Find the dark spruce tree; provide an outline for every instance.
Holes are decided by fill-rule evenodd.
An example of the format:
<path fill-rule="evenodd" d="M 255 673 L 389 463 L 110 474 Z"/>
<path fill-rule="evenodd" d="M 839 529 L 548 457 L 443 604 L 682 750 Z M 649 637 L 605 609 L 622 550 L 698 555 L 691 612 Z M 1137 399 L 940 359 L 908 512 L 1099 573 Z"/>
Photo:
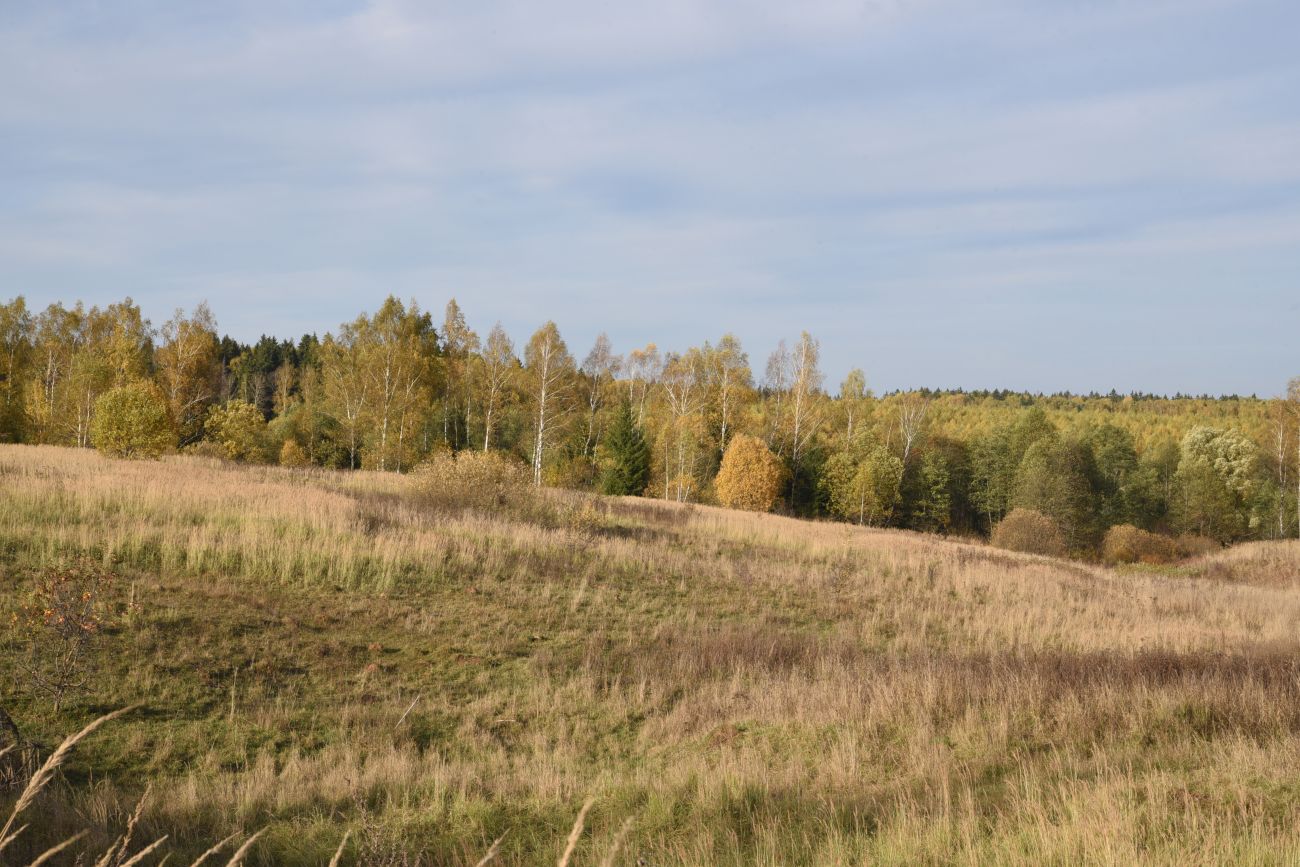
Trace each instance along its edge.
<path fill-rule="evenodd" d="M 601 492 L 611 495 L 640 495 L 648 484 L 650 468 L 650 453 L 642 432 L 635 423 L 630 403 L 625 400 L 621 404 L 605 442 L 609 463 L 601 479 Z"/>

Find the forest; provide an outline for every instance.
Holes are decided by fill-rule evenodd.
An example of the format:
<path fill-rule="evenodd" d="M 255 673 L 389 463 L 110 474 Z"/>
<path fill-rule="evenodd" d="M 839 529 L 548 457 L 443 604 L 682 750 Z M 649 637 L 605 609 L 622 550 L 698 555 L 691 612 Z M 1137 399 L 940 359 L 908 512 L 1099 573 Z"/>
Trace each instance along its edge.
<path fill-rule="evenodd" d="M 945 534 L 989 537 L 1004 547 L 1098 559 L 1159 561 L 1245 540 L 1295 537 L 1300 529 L 1300 379 L 1275 398 L 924 390 L 874 394 L 862 369 L 851 370 L 836 388 L 821 372 L 819 342 L 806 332 L 782 342 L 758 365 L 732 333 L 698 347 L 664 350 L 652 343 L 619 353 L 603 333 L 586 353 L 567 345 L 556 323 L 547 322 L 519 344 L 498 323 L 480 336 L 453 299 L 439 322 L 418 304 L 391 298 L 329 334 L 243 343 L 222 334 L 207 304 L 177 313 L 156 329 L 130 298 L 103 308 L 55 304 L 37 313 L 20 296 L 0 306 L 0 442 L 94 447 L 121 457 L 149 457 L 176 451 L 252 463 L 408 472 L 432 461 L 481 452 L 530 472 L 535 485 L 721 505 Z"/>

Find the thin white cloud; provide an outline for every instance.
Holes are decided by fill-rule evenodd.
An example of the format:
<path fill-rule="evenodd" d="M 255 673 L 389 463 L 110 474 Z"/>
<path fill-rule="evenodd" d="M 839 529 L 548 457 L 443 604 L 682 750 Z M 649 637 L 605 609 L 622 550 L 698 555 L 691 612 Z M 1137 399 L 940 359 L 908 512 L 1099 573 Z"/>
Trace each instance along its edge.
<path fill-rule="evenodd" d="M 328 15 L 316 4 L 248 4 L 216 10 L 146 3 L 133 15 L 115 6 L 40 5 L 0 10 L 0 79 L 21 84 L 0 89 L 0 295 L 22 291 L 36 299 L 125 295 L 166 301 L 156 315 L 203 295 L 240 337 L 332 327 L 391 291 L 437 306 L 454 293 L 482 323 L 557 318 L 581 343 L 606 326 L 619 340 L 679 345 L 733 328 L 747 330 L 756 359 L 781 334 L 804 327 L 824 333 L 828 367 L 866 366 L 908 382 L 923 372 L 936 386 L 965 375 L 994 386 L 1013 356 L 989 352 L 981 334 L 1034 333 L 1081 296 L 1163 301 L 1184 332 L 1219 341 L 1223 320 L 1186 301 L 1230 289 L 1264 299 L 1292 294 L 1300 256 L 1300 111 L 1292 100 L 1300 65 L 1283 36 L 1300 24 L 1300 14 L 1279 0 L 1040 3 L 1023 0 L 815 0 L 809 3 L 672 1 L 641 6 L 595 2 L 443 4 L 382 0 Z M 1155 331 L 1124 349 L 1130 381 L 1094 385 L 1189 389 L 1217 377 L 1210 364 Z M 1224 361 L 1223 387 L 1241 390 L 1286 364 L 1262 348 Z M 898 362 L 898 348 L 931 340 L 918 308 L 945 330 L 932 368 Z M 1162 344 L 1186 361 L 1179 382 L 1149 358 Z M 1075 375 L 1074 367 L 1039 365 L 1043 384 Z"/>

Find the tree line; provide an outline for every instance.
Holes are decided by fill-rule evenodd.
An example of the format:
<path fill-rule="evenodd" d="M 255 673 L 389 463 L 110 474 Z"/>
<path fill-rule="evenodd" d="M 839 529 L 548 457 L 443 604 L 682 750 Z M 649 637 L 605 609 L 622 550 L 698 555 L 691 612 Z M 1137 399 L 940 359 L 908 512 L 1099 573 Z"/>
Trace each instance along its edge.
<path fill-rule="evenodd" d="M 439 452 L 474 450 L 515 456 L 530 467 L 533 483 L 695 502 L 712 502 L 932 532 L 987 535 L 1016 509 L 1047 515 L 1073 553 L 1095 553 L 1109 528 L 1121 526 L 1170 535 L 1189 534 L 1225 543 L 1247 539 L 1293 537 L 1300 533 L 1300 379 L 1277 399 L 1090 395 L 917 391 L 875 395 L 858 369 L 832 390 L 823 379 L 819 342 L 806 332 L 777 346 L 758 371 L 734 334 L 681 351 L 664 351 L 652 343 L 619 355 L 604 334 L 579 359 L 553 322 L 544 323 L 519 347 L 498 323 L 481 336 L 452 299 L 441 317 L 392 297 L 331 333 L 284 340 L 265 336 L 250 346 L 222 335 L 207 305 L 176 313 L 156 329 L 130 299 L 101 308 L 53 304 L 37 314 L 19 297 L 0 306 L 0 441 L 95 447 L 117 455 L 144 456 L 179 450 L 246 461 L 405 472 Z"/>

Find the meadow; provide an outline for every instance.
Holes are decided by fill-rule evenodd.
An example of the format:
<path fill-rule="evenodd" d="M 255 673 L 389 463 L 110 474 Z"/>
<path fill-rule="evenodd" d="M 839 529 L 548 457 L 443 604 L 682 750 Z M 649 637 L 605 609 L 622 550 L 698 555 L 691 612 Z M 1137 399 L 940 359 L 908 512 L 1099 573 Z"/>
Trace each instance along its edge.
<path fill-rule="evenodd" d="M 131 462 L 54 446 L 0 446 L 0 605 L 6 613 L 0 701 L 27 738 L 49 745 L 109 710 L 141 705 L 88 737 L 31 812 L 31 827 L 6 855 L 17 864 L 81 829 L 83 852 L 104 851 L 144 797 L 136 840 L 169 839 L 146 863 L 188 863 L 220 839 L 261 831 L 247 864 L 327 864 L 348 831 L 343 864 L 431 865 L 556 863 L 582 806 L 590 801 L 571 864 L 677 865 L 966 864 L 1292 864 L 1300 861 L 1300 541 L 1254 542 L 1170 566 L 1113 568 L 996 550 L 977 542 L 644 499 L 545 491 L 524 507 L 433 508 L 410 475 L 240 465 L 190 456 Z M 87 686 L 54 708 L 16 665 L 21 635 L 7 614 L 27 601 L 36 575 L 82 556 L 112 569 L 112 617 L 92 645 Z"/>

